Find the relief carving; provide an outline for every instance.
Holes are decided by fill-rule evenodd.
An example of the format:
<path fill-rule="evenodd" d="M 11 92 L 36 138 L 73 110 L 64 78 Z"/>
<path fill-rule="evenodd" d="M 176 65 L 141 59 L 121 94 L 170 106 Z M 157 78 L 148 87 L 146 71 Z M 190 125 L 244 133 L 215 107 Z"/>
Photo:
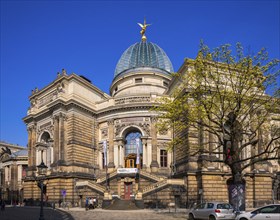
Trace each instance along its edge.
<path fill-rule="evenodd" d="M 108 137 L 108 129 L 107 128 L 105 129 L 101 129 L 101 139 L 107 139 Z"/>
<path fill-rule="evenodd" d="M 139 126 L 140 127 L 144 130 L 147 136 L 150 136 L 150 124 L 145 122 L 144 123 L 140 123 L 138 124 Z"/>

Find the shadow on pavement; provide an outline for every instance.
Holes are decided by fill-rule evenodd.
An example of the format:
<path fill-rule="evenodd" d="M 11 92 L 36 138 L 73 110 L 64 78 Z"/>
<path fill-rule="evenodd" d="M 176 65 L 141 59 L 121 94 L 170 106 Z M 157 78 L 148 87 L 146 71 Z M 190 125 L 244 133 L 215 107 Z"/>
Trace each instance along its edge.
<path fill-rule="evenodd" d="M 30 207 L 24 206 L 26 207 L 6 207 L 5 210 L 1 210 L 0 213 L 0 219 L 3 220 L 38 220 L 40 215 L 40 207 Z M 48 208 L 44 208 L 43 212 L 45 220 L 62 220 L 60 219 L 67 220 L 74 220 L 74 219 L 71 214 L 66 212 L 66 211 L 56 209 Z"/>

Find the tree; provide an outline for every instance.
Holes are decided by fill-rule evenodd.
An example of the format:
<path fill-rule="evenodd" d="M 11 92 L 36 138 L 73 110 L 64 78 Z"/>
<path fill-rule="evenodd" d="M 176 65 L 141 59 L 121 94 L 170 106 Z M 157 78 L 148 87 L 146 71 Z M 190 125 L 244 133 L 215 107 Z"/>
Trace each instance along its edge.
<path fill-rule="evenodd" d="M 175 73 L 173 83 L 172 98 L 164 97 L 159 100 L 159 105 L 154 108 L 159 114 L 158 126 L 159 130 L 173 129 L 176 134 L 174 139 L 170 146 L 175 146 L 183 143 L 189 156 L 198 155 L 213 155 L 209 157 L 203 159 L 226 164 L 230 169 L 234 185 L 240 183 L 240 176 L 246 168 L 265 161 L 277 160 L 280 156 L 280 108 L 279 89 L 277 82 L 279 75 L 279 60 L 275 59 L 269 60 L 268 54 L 265 49 L 261 49 L 257 54 L 244 55 L 244 49 L 239 42 L 232 53 L 230 45 L 223 45 L 211 51 L 202 43 L 196 59 L 192 60 L 188 59 L 185 63 L 187 70 L 183 73 Z M 195 129 L 198 133 L 198 145 L 190 144 L 186 134 Z"/>

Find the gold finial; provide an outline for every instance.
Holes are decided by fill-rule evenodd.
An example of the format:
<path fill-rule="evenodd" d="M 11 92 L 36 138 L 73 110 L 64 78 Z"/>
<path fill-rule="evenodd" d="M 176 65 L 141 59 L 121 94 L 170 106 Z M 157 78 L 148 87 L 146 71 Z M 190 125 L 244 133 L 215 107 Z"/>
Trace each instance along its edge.
<path fill-rule="evenodd" d="M 144 17 L 144 24 L 138 23 L 138 25 L 142 28 L 140 32 L 140 33 L 142 36 L 142 41 L 146 41 L 147 39 L 145 35 L 146 30 L 147 26 L 150 26 L 152 24 L 146 24 L 146 20 Z"/>

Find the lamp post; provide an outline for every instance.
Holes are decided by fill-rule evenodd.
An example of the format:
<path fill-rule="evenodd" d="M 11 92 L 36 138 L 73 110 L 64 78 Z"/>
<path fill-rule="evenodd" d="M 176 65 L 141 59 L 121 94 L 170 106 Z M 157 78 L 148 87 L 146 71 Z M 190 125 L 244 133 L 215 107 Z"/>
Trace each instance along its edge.
<path fill-rule="evenodd" d="M 44 164 L 43 159 L 41 163 L 41 164 L 37 166 L 38 170 L 38 174 L 40 178 L 39 181 L 40 186 L 41 190 L 41 200 L 40 215 L 39 220 L 44 220 L 43 207 L 43 196 L 44 180 L 45 175 L 46 177 L 46 172 L 48 167 Z"/>

